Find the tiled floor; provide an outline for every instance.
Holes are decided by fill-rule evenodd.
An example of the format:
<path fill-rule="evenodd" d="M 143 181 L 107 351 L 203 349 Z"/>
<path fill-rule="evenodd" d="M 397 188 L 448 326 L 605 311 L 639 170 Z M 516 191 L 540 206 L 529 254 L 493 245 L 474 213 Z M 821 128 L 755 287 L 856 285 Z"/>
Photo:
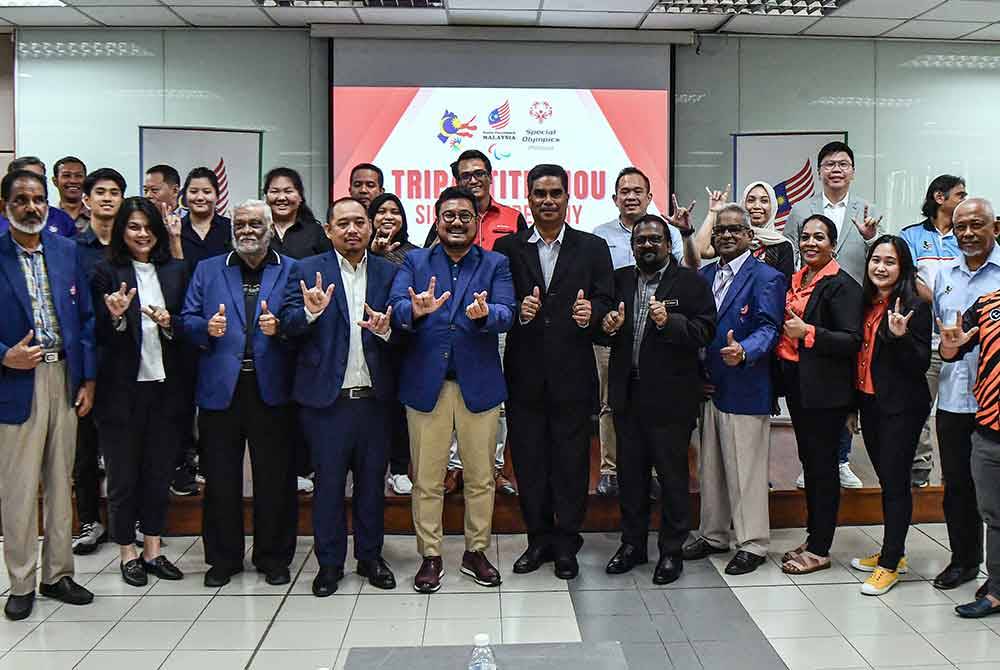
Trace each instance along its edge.
<path fill-rule="evenodd" d="M 652 564 L 622 576 L 606 576 L 603 565 L 618 546 L 615 534 L 589 534 L 580 556 L 581 577 L 568 584 L 554 578 L 548 565 L 532 575 L 512 575 L 511 564 L 525 546 L 524 536 L 500 536 L 491 551 L 505 578 L 500 590 L 485 590 L 458 574 L 463 539 L 449 536 L 445 543 L 445 579 L 441 592 L 430 596 L 413 593 L 410 583 L 417 564 L 413 537 L 388 537 L 384 551 L 401 585 L 394 591 L 377 591 L 355 575 L 347 575 L 335 597 L 319 600 L 310 595 L 310 582 L 317 569 L 309 538 L 300 538 L 291 587 L 270 587 L 250 568 L 223 589 L 204 589 L 202 581 L 205 566 L 202 544 L 195 538 L 170 538 L 167 552 L 188 575 L 182 582 L 152 581 L 146 589 L 132 589 L 121 582 L 115 548 L 105 544 L 98 554 L 77 560 L 78 578 L 99 596 L 91 607 L 76 608 L 40 598 L 30 621 L 0 623 L 0 669 L 221 670 L 237 668 L 300 670 L 345 666 L 351 646 L 469 645 L 475 632 L 489 632 L 494 641 L 507 643 L 619 640 L 632 670 L 681 668 L 814 669 L 827 668 L 1000 670 L 1000 620 L 980 622 L 957 619 L 951 608 L 970 597 L 975 585 L 950 592 L 935 591 L 927 581 L 947 562 L 946 535 L 941 525 L 923 525 L 912 530 L 908 545 L 911 572 L 904 583 L 880 599 L 859 594 L 861 575 L 849 569 L 850 558 L 876 549 L 881 527 L 839 528 L 833 554 L 838 566 L 812 576 L 789 578 L 778 570 L 777 555 L 801 541 L 801 530 L 774 531 L 772 560 L 751 575 L 736 579 L 723 574 L 726 556 L 686 564 L 683 579 L 665 589 L 651 585 Z M 0 571 L 0 590 L 7 587 L 6 575 Z"/>

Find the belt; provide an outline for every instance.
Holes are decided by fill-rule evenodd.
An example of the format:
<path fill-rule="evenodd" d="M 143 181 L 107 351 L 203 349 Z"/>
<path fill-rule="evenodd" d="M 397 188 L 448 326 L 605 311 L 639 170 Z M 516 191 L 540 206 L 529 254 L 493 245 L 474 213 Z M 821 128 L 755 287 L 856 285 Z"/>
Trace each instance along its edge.
<path fill-rule="evenodd" d="M 339 398 L 351 400 L 373 398 L 375 397 L 375 392 L 373 388 L 369 386 L 364 387 L 354 387 L 342 389 L 339 394 Z"/>
<path fill-rule="evenodd" d="M 253 359 L 243 359 L 241 362 L 240 372 L 255 372 L 255 363 Z"/>
<path fill-rule="evenodd" d="M 637 381 L 640 379 L 639 370 L 636 368 L 632 368 L 630 371 L 630 380 L 633 381 Z"/>
<path fill-rule="evenodd" d="M 446 371 L 445 380 L 456 381 L 457 381 L 457 373 L 456 371 L 448 370 L 450 371 Z"/>
<path fill-rule="evenodd" d="M 62 350 L 55 351 L 52 350 L 48 351 L 43 352 L 42 362 L 47 363 L 54 363 L 65 359 L 65 352 Z"/>

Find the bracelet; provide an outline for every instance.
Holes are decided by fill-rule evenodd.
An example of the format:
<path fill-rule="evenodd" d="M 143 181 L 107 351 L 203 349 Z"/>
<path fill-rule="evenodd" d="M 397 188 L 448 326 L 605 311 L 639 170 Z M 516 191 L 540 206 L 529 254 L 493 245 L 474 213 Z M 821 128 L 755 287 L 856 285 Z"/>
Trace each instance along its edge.
<path fill-rule="evenodd" d="M 688 229 L 684 229 L 680 230 L 680 234 L 682 238 L 687 238 L 694 234 L 694 232 L 695 232 L 693 228 L 686 228 Z"/>

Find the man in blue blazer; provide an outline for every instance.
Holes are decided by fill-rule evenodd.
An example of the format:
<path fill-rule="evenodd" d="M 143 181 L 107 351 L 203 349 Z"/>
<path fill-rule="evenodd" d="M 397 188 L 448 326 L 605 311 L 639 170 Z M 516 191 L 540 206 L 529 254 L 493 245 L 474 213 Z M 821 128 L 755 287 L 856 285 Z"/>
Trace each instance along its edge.
<path fill-rule="evenodd" d="M 285 442 L 294 418 L 290 406 L 294 353 L 268 304 L 279 305 L 295 262 L 268 249 L 272 230 L 270 207 L 261 200 L 248 200 L 235 208 L 232 228 L 234 252 L 199 262 L 189 286 L 181 319 L 183 337 L 200 349 L 196 394 L 203 469 L 206 480 L 203 515 L 203 535 L 207 562 L 211 567 L 204 577 L 206 587 L 220 587 L 243 569 L 244 539 L 242 500 L 244 444 L 249 444 L 254 486 L 254 519 L 253 564 L 272 586 L 290 582 L 289 566 L 295 551 L 297 522 L 296 483 L 292 452 Z"/>
<path fill-rule="evenodd" d="M 701 518 L 697 538 L 683 549 L 686 561 L 730 550 L 730 527 L 734 531 L 737 551 L 724 570 L 730 575 L 749 574 L 765 561 L 769 543 L 768 468 L 770 417 L 774 401 L 771 374 L 771 351 L 778 341 L 784 314 L 786 284 L 784 275 L 751 255 L 753 232 L 747 211 L 736 203 L 722 208 L 713 226 L 712 241 L 720 260 L 700 270 L 714 292 L 718 317 L 716 334 L 705 353 L 711 396 L 703 406 L 700 459 Z"/>
<path fill-rule="evenodd" d="M 377 588 L 391 589 L 396 587 L 395 577 L 382 557 L 383 533 L 384 475 L 388 453 L 388 426 L 395 388 L 388 356 L 391 310 L 385 309 L 396 268 L 393 264 L 366 251 L 373 230 L 363 203 L 352 198 L 342 198 L 331 204 L 324 229 L 335 250 L 299 260 L 288 285 L 280 314 L 284 333 L 295 340 L 299 350 L 293 393 L 316 475 L 313 509 L 315 552 L 321 569 L 312 582 L 312 592 L 318 597 L 333 595 L 344 572 L 347 544 L 344 496 L 347 472 L 353 471 L 352 507 L 357 571 Z"/>
<path fill-rule="evenodd" d="M 31 615 L 36 585 L 39 483 L 43 485 L 45 526 L 41 562 L 41 594 L 79 606 L 91 602 L 94 595 L 73 581 L 71 486 L 77 419 L 90 413 L 94 396 L 96 369 L 93 314 L 88 283 L 74 242 L 45 230 L 47 210 L 47 188 L 44 178 L 29 170 L 13 170 L 0 182 L 0 197 L 11 228 L 0 236 L 0 302 L 6 309 L 0 324 L 0 505 L 4 537 L 3 548 L 11 589 L 4 611 L 8 619 L 19 620 Z"/>
<path fill-rule="evenodd" d="M 443 490 L 452 431 L 457 433 L 459 453 L 464 466 L 465 532 L 466 547 L 460 571 L 484 587 L 500 586 L 500 574 L 484 555 L 490 544 L 494 495 L 493 466 L 499 410 L 507 395 L 498 352 L 498 335 L 511 329 L 516 305 L 508 258 L 475 245 L 480 215 L 474 194 L 464 189 L 452 187 L 443 190 L 435 205 L 438 245 L 408 253 L 393 283 L 390 300 L 394 327 L 408 333 L 411 339 L 401 365 L 399 398 L 406 407 L 414 472 L 412 507 L 418 550 L 424 560 L 413 582 L 416 591 L 427 593 L 438 591 L 444 571 L 441 557 Z"/>

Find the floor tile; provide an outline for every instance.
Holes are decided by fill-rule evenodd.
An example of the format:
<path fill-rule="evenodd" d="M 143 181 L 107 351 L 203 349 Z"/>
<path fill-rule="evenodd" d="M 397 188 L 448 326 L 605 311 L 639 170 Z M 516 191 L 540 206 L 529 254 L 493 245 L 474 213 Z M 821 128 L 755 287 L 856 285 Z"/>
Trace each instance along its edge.
<path fill-rule="evenodd" d="M 267 595 L 229 596 L 221 594 L 214 597 L 199 617 L 201 621 L 221 620 L 238 621 L 271 620 L 282 601 L 283 596 Z"/>
<path fill-rule="evenodd" d="M 118 621 L 141 599 L 137 596 L 108 596 L 104 597 L 96 597 L 90 605 L 85 606 L 63 605 L 53 612 L 47 621 Z"/>
<path fill-rule="evenodd" d="M 114 626 L 114 622 L 51 622 L 47 621 L 40 624 L 15 647 L 15 651 L 56 651 L 91 650 L 105 634 Z"/>
<path fill-rule="evenodd" d="M 640 590 L 639 593 L 647 609 L 650 614 L 663 614 L 672 612 L 672 609 L 667 601 L 663 590 Z"/>
<path fill-rule="evenodd" d="M 743 606 L 748 612 L 815 609 L 811 600 L 796 586 L 782 586 L 778 587 L 748 587 L 744 588 L 734 587 L 733 592 Z"/>
<path fill-rule="evenodd" d="M 255 570 L 249 570 L 232 577 L 230 582 L 219 590 L 219 595 L 285 595 L 290 589 L 290 584 L 273 586 L 266 582 L 265 575 Z"/>
<path fill-rule="evenodd" d="M 250 670 L 312 670 L 316 668 L 333 668 L 339 649 L 276 650 L 260 649 L 256 653 L 250 666 Z"/>
<path fill-rule="evenodd" d="M 758 643 L 749 643 L 745 641 L 704 641 L 691 643 L 704 670 L 733 670 L 734 659 L 739 659 L 739 666 L 748 670 L 776 670 L 781 667 L 781 659 L 769 643 L 762 638 Z"/>
<path fill-rule="evenodd" d="M 504 618 L 501 622 L 504 644 L 551 642 L 577 642 L 581 641 L 580 631 L 576 619 L 571 617 L 524 617 L 520 618 Z"/>
<path fill-rule="evenodd" d="M 120 621 L 101 641 L 95 649 L 102 650 L 172 650 L 186 633 L 191 624 L 186 622 Z"/>
<path fill-rule="evenodd" d="M 290 621 L 273 623 L 261 645 L 261 649 L 281 649 L 290 650 L 339 648 L 343 641 L 348 625 L 347 620 L 322 620 L 320 621 Z"/>
<path fill-rule="evenodd" d="M 666 643 L 680 642 L 689 641 L 688 636 L 676 615 L 672 613 L 665 614 L 653 614 L 651 617 L 655 628 L 660 638 L 661 642 Z"/>
<path fill-rule="evenodd" d="M 805 596 L 810 599 L 819 610 L 825 614 L 829 611 L 848 609 L 877 608 L 883 608 L 887 605 L 882 602 L 882 598 L 865 596 L 860 593 L 860 587 L 856 584 L 836 584 L 832 585 L 804 585 L 799 587 Z"/>
<path fill-rule="evenodd" d="M 756 641 L 765 639 L 758 627 L 748 615 L 740 609 L 740 611 L 722 615 L 712 611 L 695 610 L 675 611 L 677 617 L 683 630 L 691 642 L 702 641 Z"/>
<path fill-rule="evenodd" d="M 669 660 L 674 670 L 700 670 L 703 668 L 694 649 L 689 642 L 681 642 L 677 643 L 668 643 L 664 645 L 666 649 Z"/>
<path fill-rule="evenodd" d="M 12 648 L 38 626 L 40 622 L 21 621 L 15 622 L 4 620 L 0 626 L 0 652 L 5 651 Z"/>
<path fill-rule="evenodd" d="M 647 610 L 642 598 L 636 589 L 629 591 L 571 591 L 571 600 L 577 616 L 588 615 L 647 615 Z"/>
<path fill-rule="evenodd" d="M 243 670 L 252 655 L 252 649 L 244 650 L 175 650 L 167 658 L 166 662 L 161 666 L 161 670 Z"/>
<path fill-rule="evenodd" d="M 728 555 L 712 555 L 709 559 L 717 570 L 724 581 L 731 586 L 774 586 L 792 584 L 790 577 L 783 573 L 778 565 L 772 561 L 766 561 L 754 572 L 744 575 L 728 575 L 724 573 L 724 568 L 732 557 Z"/>
<path fill-rule="evenodd" d="M 135 597 L 143 595 L 151 590 L 160 580 L 154 577 L 150 577 L 147 586 L 137 587 L 126 584 L 119 573 L 98 574 L 85 584 L 86 588 L 94 593 L 95 597 L 110 596 L 131 596 Z"/>
<path fill-rule="evenodd" d="M 565 592 L 569 590 L 569 582 L 555 577 L 548 563 L 533 573 L 523 574 L 516 574 L 508 570 L 501 572 L 503 581 L 500 587 L 501 593 L 508 592 L 539 592 L 543 591 L 560 592 Z"/>
<path fill-rule="evenodd" d="M 582 642 L 595 642 L 616 641 L 632 643 L 662 643 L 652 620 L 649 615 L 624 615 L 606 616 L 583 615 L 578 613 L 577 621 Z M 676 626 L 676 619 L 672 615 L 667 615 L 672 619 Z"/>
<path fill-rule="evenodd" d="M 543 593 L 501 593 L 501 614 L 503 618 L 543 617 L 550 618 L 571 618 L 575 616 L 572 600 L 568 592 L 558 593 L 541 592 Z"/>
<path fill-rule="evenodd" d="M 784 638 L 771 640 L 771 644 L 790 670 L 815 670 L 821 668 L 843 668 L 866 667 L 866 662 L 844 637 L 817 637 L 815 638 Z"/>
<path fill-rule="evenodd" d="M 185 595 L 163 596 L 148 595 L 140 600 L 128 613 L 129 620 L 138 621 L 193 621 L 199 616 L 212 599 L 212 595 Z"/>
<path fill-rule="evenodd" d="M 276 621 L 304 620 L 306 621 L 317 620 L 337 619 L 350 620 L 357 601 L 357 595 L 342 595 L 338 593 L 330 597 L 320 598 L 313 596 L 307 596 L 291 595 L 286 598 L 277 614 Z"/>
<path fill-rule="evenodd" d="M 913 632 L 913 628 L 906 623 L 893 611 L 888 608 L 861 608 L 857 609 L 831 609 L 822 613 L 837 629 L 842 635 L 877 635 L 904 634 Z"/>
<path fill-rule="evenodd" d="M 754 622 L 768 639 L 781 638 L 810 637 L 840 636 L 840 632 L 828 619 L 814 609 L 807 610 L 759 611 L 751 613 Z"/>
<path fill-rule="evenodd" d="M 945 664 L 947 660 L 940 654 L 922 637 L 916 633 L 907 634 L 859 636 L 847 636 L 848 640 L 871 666 L 889 666 L 913 668 L 919 665 Z"/>
<path fill-rule="evenodd" d="M 953 604 L 945 605 L 911 606 L 898 606 L 893 608 L 896 613 L 919 633 L 933 633 L 964 632 L 980 630 L 986 627 L 985 621 L 974 619 L 964 619 L 956 615 Z"/>
<path fill-rule="evenodd" d="M 992 631 L 972 631 L 974 632 L 928 634 L 924 636 L 937 650 L 953 663 L 993 662 L 1000 658 L 1000 635 Z"/>
<path fill-rule="evenodd" d="M 461 619 L 434 619 L 428 618 L 425 625 L 423 642 L 423 646 L 446 645 L 472 646 L 476 634 L 485 633 L 490 636 L 491 643 L 498 644 L 502 642 L 501 623 L 500 618 L 490 619 L 467 618 Z"/>
<path fill-rule="evenodd" d="M 220 650 L 255 649 L 269 623 L 265 621 L 199 621 L 193 624 L 178 646 L 179 650 Z"/>
<path fill-rule="evenodd" d="M 428 619 L 464 619 L 468 618 L 485 619 L 500 619 L 501 614 L 500 605 L 500 595 L 497 590 L 490 593 L 468 594 L 455 594 L 437 593 L 430 596 L 426 615 Z"/>
<path fill-rule="evenodd" d="M 359 595 L 353 614 L 352 620 L 423 620 L 427 617 L 429 595 L 412 593 L 405 595 Z"/>
<path fill-rule="evenodd" d="M 157 670 L 169 654 L 168 650 L 112 651 L 104 651 L 96 650 L 90 652 L 79 664 L 75 666 L 75 670 Z"/>
<path fill-rule="evenodd" d="M 425 621 L 421 620 L 401 620 L 387 621 L 365 620 L 352 620 L 349 625 L 342 646 L 346 648 L 357 646 L 421 646 Z"/>
<path fill-rule="evenodd" d="M 360 593 L 364 580 L 355 573 L 348 573 L 339 581 L 336 593 L 338 596 L 356 594 Z M 302 573 L 295 581 L 289 593 L 292 595 L 305 595 L 312 596 L 311 583 L 316 574 L 312 573 Z M 400 582 L 405 588 L 410 588 L 411 585 Z"/>
<path fill-rule="evenodd" d="M 941 590 L 933 588 L 929 582 L 913 582 L 911 583 L 901 583 L 885 594 L 877 597 L 891 607 L 914 605 L 935 605 L 940 604 L 947 605 L 953 602 Z"/>
<path fill-rule="evenodd" d="M 672 667 L 663 644 L 645 643 L 622 643 L 622 651 L 629 668 L 655 668 L 659 669 Z"/>
<path fill-rule="evenodd" d="M 85 655 L 86 651 L 76 650 L 74 651 L 14 651 L 9 653 L 0 660 L 0 670 L 67 670 L 72 667 Z"/>

